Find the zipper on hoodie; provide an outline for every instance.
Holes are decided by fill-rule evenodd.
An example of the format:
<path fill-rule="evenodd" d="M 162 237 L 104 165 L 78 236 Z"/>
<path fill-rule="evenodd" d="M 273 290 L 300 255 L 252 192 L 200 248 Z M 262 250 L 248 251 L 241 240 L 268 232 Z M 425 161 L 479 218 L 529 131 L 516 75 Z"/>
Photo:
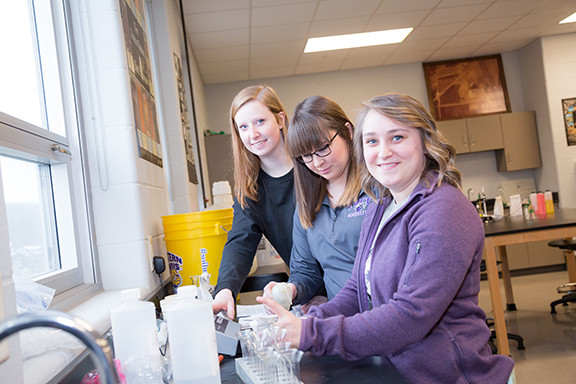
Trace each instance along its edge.
<path fill-rule="evenodd" d="M 412 273 L 413 268 L 418 261 L 419 254 L 421 247 L 421 243 L 419 240 L 416 245 L 416 248 L 414 260 L 409 269 L 404 280 L 404 285 L 409 285 L 409 281 Z"/>

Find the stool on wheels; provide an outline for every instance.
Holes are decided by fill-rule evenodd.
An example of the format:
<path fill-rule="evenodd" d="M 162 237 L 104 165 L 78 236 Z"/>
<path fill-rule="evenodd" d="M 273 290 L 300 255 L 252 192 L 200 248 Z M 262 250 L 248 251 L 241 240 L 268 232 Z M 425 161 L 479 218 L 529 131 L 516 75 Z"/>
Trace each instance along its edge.
<path fill-rule="evenodd" d="M 493 354 L 497 354 L 497 347 L 494 341 L 496 337 L 496 332 L 494 328 L 494 319 L 490 318 L 487 318 L 486 321 L 487 326 L 491 329 L 491 335 L 488 342 L 489 345 Z M 523 337 L 517 334 L 507 333 L 508 339 L 517 341 L 517 350 L 523 350 L 525 349 Z M 480 270 L 482 272 L 486 271 L 486 261 L 481 259 Z M 497 261 L 497 265 L 502 263 L 501 261 Z"/>
<path fill-rule="evenodd" d="M 550 303 L 552 315 L 557 313 L 555 308 L 558 304 L 562 304 L 563 306 L 567 306 L 569 302 L 576 302 L 576 282 L 574 281 L 576 278 L 575 273 L 576 269 L 574 256 L 574 252 L 576 249 L 576 240 L 570 239 L 560 239 L 548 243 L 549 246 L 558 248 L 564 250 L 569 276 L 571 283 L 559 286 L 557 292 L 565 295 L 561 298 Z"/>

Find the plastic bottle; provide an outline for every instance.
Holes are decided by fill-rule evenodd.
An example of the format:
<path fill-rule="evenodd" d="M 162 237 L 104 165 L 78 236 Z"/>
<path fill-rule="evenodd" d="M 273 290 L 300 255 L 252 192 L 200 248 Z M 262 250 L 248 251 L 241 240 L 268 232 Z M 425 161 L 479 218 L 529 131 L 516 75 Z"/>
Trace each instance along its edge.
<path fill-rule="evenodd" d="M 220 384 L 220 375 L 215 328 L 211 304 L 206 301 L 196 299 L 197 291 L 196 285 L 178 287 L 178 300 L 165 309 L 165 317 L 168 325 L 169 345 L 171 355 L 174 384 Z"/>
<path fill-rule="evenodd" d="M 553 196 L 551 191 L 547 190 L 544 194 L 545 198 L 546 209 L 546 213 L 554 213 L 554 207 L 553 200 Z"/>
<path fill-rule="evenodd" d="M 546 205 L 544 193 L 540 192 L 538 192 L 537 197 L 537 202 L 538 200 L 536 214 L 541 215 L 545 215 L 546 213 Z"/>
<path fill-rule="evenodd" d="M 221 181 L 213 183 L 212 191 L 214 204 L 211 206 L 206 208 L 205 210 L 211 210 L 232 208 L 234 202 L 230 185 L 228 181 Z"/>
<path fill-rule="evenodd" d="M 110 313 L 115 357 L 119 360 L 123 367 L 132 355 L 142 355 L 159 356 L 159 350 L 157 334 L 157 328 L 155 312 L 155 307 L 153 303 L 140 301 L 140 290 L 136 288 L 122 291 L 121 296 L 123 303 L 113 308 Z"/>
<path fill-rule="evenodd" d="M 530 203 L 534 212 L 537 213 L 538 211 L 538 203 L 537 196 L 536 192 L 532 192 L 529 197 L 530 199 Z"/>

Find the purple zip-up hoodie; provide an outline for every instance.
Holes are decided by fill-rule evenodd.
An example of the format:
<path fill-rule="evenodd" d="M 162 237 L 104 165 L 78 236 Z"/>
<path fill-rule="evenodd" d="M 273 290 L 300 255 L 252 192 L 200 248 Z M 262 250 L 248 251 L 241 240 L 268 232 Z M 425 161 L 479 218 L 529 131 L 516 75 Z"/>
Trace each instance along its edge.
<path fill-rule="evenodd" d="M 485 322 L 486 314 L 478 305 L 478 295 L 480 288 L 480 269 L 484 240 L 483 225 L 475 208 L 458 189 L 446 183 L 439 187 L 433 182 L 429 188 L 422 181 L 412 193 L 407 203 L 390 217 L 377 237 L 374 245 L 370 275 L 372 310 L 367 295 L 364 277 L 366 261 L 382 216 L 391 198 L 370 206 L 363 222 L 356 259 L 351 277 L 339 293 L 329 302 L 311 309 L 302 322 L 300 349 L 316 355 L 340 355 L 345 359 L 352 360 L 375 355 L 386 357 L 409 382 L 416 383 L 506 383 L 514 366 L 512 358 L 502 355 L 492 355 L 487 342 L 491 333 Z"/>

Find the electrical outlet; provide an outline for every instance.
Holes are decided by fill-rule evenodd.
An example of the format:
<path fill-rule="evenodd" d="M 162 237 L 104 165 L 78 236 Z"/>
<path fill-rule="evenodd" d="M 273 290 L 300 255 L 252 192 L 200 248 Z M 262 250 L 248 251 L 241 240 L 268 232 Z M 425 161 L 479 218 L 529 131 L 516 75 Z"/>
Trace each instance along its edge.
<path fill-rule="evenodd" d="M 5 340 L 0 343 L 0 363 L 8 359 L 9 356 L 8 341 L 7 339 L 3 339 Z M 0 274 L 0 320 L 4 319 L 5 315 L 4 299 L 3 294 L 3 288 L 2 284 L 1 271 Z"/>
<path fill-rule="evenodd" d="M 154 251 L 153 247 L 152 236 L 149 235 L 146 237 L 147 241 L 148 255 L 150 266 L 150 271 L 153 272 L 154 272 L 154 260 L 153 262 L 154 255 Z"/>

